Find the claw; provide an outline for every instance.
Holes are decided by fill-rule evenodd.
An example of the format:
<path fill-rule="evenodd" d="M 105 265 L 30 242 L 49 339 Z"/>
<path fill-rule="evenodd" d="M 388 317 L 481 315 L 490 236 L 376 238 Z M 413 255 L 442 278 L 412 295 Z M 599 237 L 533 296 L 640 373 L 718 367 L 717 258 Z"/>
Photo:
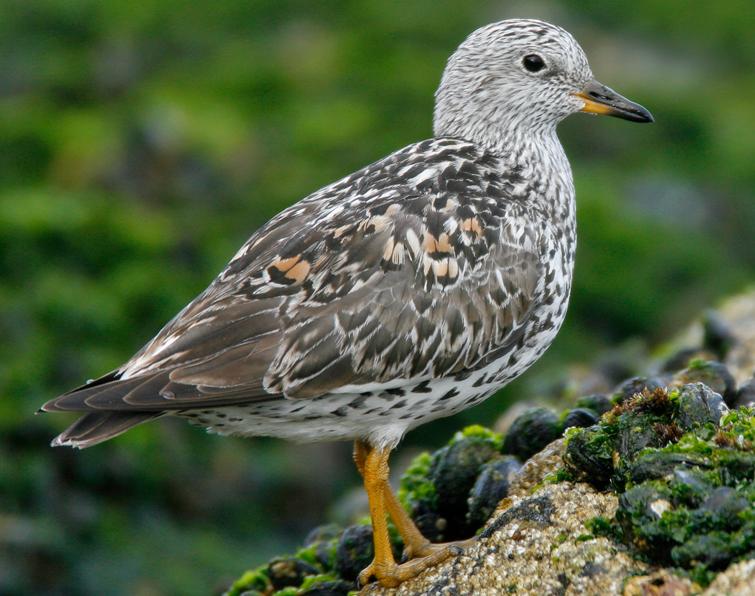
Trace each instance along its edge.
<path fill-rule="evenodd" d="M 418 550 L 422 553 L 416 553 L 412 559 L 402 564 L 378 565 L 374 561 L 358 575 L 359 586 L 365 586 L 373 576 L 382 587 L 392 588 L 407 580 L 415 577 L 427 569 L 440 563 L 452 556 L 459 556 L 467 546 L 472 543 L 473 539 L 469 540 L 442 544 L 433 544 L 429 542 Z"/>

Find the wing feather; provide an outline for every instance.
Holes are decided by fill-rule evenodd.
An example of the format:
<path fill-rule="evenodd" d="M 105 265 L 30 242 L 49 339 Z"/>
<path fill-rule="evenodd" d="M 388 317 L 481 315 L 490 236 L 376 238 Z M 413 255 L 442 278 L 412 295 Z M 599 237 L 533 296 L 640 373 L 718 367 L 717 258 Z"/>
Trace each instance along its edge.
<path fill-rule="evenodd" d="M 492 185 L 505 186 L 500 164 L 465 142 L 438 139 L 408 148 L 306 198 L 270 221 L 246 243 L 212 285 L 172 320 L 152 341 L 114 374 L 48 402 L 42 409 L 140 412 L 146 416 L 161 411 L 213 407 L 261 400 L 315 397 L 359 384 L 395 384 L 397 379 L 433 378 L 482 367 L 522 338 L 529 316 L 542 293 L 543 226 L 526 227 L 527 211 L 520 200 L 489 200 Z M 470 183 L 470 168 L 475 168 L 477 185 Z M 526 248 L 516 237 L 527 237 Z M 520 222 L 515 230 L 509 222 Z"/>

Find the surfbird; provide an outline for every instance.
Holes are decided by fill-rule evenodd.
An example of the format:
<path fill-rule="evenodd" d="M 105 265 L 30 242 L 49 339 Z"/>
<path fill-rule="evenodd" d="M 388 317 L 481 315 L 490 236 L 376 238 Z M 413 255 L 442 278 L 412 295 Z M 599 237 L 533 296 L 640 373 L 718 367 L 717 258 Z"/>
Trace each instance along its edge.
<path fill-rule="evenodd" d="M 549 346 L 563 321 L 570 292 L 576 243 L 574 188 L 570 166 L 556 134 L 556 124 L 574 112 L 605 114 L 637 122 L 652 122 L 651 113 L 595 80 L 583 50 L 568 32 L 544 21 L 515 19 L 492 24 L 474 31 L 449 58 L 436 95 L 432 138 L 405 147 L 317 191 L 288 208 L 257 230 L 204 292 L 185 307 L 154 338 L 120 368 L 46 403 L 41 410 L 77 412 L 82 416 L 51 443 L 56 446 L 90 447 L 138 424 L 166 416 L 179 416 L 221 434 L 251 436 L 264 435 L 299 441 L 354 440 L 354 457 L 368 494 L 374 534 L 375 560 L 359 575 L 362 584 L 373 578 L 391 587 L 460 550 L 459 544 L 432 545 L 422 536 L 397 501 L 388 483 L 388 456 L 406 432 L 419 425 L 478 404 L 527 369 Z M 408 562 L 397 565 L 389 547 L 386 513 L 403 536 Z"/>

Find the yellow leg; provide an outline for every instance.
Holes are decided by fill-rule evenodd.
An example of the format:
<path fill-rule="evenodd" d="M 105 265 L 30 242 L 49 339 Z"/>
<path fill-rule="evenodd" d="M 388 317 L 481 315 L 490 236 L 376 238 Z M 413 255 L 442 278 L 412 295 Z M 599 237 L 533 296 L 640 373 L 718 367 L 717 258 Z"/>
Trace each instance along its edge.
<path fill-rule="evenodd" d="M 392 491 L 388 482 L 388 464 L 389 450 L 374 449 L 365 442 L 357 441 L 354 448 L 354 459 L 358 470 L 363 477 L 368 496 L 372 521 L 375 552 L 373 562 L 359 574 L 359 581 L 364 586 L 373 575 L 383 587 L 394 587 L 404 581 L 441 562 L 450 556 L 461 552 L 466 542 L 433 545 L 423 536 L 405 511 Z M 405 553 L 411 560 L 401 565 L 396 564 L 391 550 L 386 519 L 386 510 L 393 520 L 405 544 Z"/>
<path fill-rule="evenodd" d="M 420 532 L 393 492 L 389 484 L 386 484 L 384 497 L 386 508 L 404 542 L 404 554 L 407 559 L 421 558 L 422 560 L 430 558 L 435 564 L 452 555 L 461 554 L 464 548 L 470 545 L 475 539 L 437 544 L 432 543 Z"/>
<path fill-rule="evenodd" d="M 384 487 L 388 477 L 388 450 L 368 449 L 364 455 L 361 468 L 365 487 L 368 497 L 373 530 L 374 552 L 374 557 L 370 565 L 359 574 L 359 583 L 364 586 L 373 575 L 384 587 L 396 587 L 401 581 L 396 575 L 397 565 L 392 553 L 389 537 L 384 498 Z M 355 448 L 355 460 L 357 460 Z"/>

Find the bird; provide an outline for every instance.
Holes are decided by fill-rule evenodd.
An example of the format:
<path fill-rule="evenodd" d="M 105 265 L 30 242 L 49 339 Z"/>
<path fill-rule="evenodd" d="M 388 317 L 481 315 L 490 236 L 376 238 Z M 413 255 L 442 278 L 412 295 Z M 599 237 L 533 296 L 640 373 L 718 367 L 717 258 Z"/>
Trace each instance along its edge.
<path fill-rule="evenodd" d="M 221 435 L 268 436 L 302 442 L 340 440 L 354 441 L 354 459 L 367 493 L 373 530 L 374 559 L 358 578 L 362 585 L 374 580 L 393 587 L 461 551 L 467 543 L 432 544 L 424 538 L 397 500 L 388 482 L 389 455 L 408 431 L 431 420 L 448 416 L 482 402 L 533 364 L 553 341 L 564 319 L 571 289 L 576 245 L 575 191 L 570 165 L 555 131 L 559 122 L 575 112 L 608 115 L 635 122 L 653 122 L 650 112 L 597 81 L 577 40 L 563 28 L 535 19 L 508 19 L 472 31 L 447 60 L 435 98 L 432 137 L 407 146 L 301 199 L 256 230 L 212 283 L 160 330 L 154 338 L 119 368 L 43 404 L 41 412 L 75 412 L 81 417 L 52 441 L 53 446 L 91 447 L 142 423 L 167 416 L 180 417 Z M 388 515 L 403 538 L 406 562 L 396 562 L 388 540 Z"/>

